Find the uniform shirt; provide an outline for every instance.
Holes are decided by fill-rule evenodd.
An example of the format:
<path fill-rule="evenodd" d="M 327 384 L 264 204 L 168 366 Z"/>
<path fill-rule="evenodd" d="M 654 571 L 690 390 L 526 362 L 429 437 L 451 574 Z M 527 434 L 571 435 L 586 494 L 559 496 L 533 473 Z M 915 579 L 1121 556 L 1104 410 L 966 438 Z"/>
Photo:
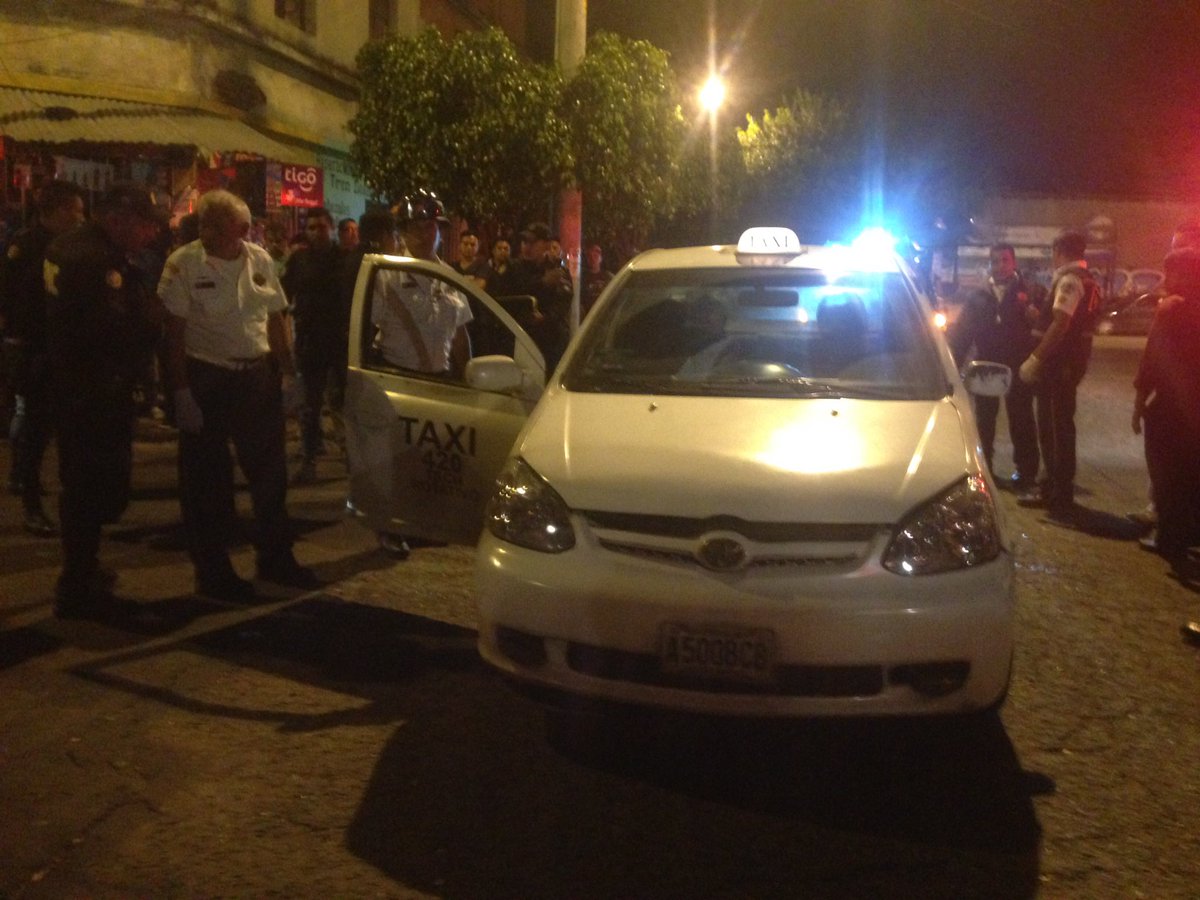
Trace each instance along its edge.
<path fill-rule="evenodd" d="M 1061 267 L 1054 272 L 1055 293 L 1052 299 L 1052 306 L 1054 310 L 1061 310 L 1069 317 L 1073 316 L 1080 301 L 1084 295 L 1084 287 L 1082 279 L 1076 274 L 1070 270 L 1078 268 L 1087 269 L 1087 263 L 1083 260 L 1077 260 Z"/>
<path fill-rule="evenodd" d="M 167 261 L 157 290 L 168 313 L 186 320 L 185 351 L 188 356 L 219 365 L 232 361 L 256 358 L 268 353 L 267 320 L 270 314 L 284 310 L 288 304 L 275 272 L 275 263 L 265 249 L 244 241 L 241 254 L 235 260 L 224 260 L 208 255 L 199 239 L 177 249 Z"/>
<path fill-rule="evenodd" d="M 451 345 L 458 329 L 472 321 L 473 317 L 467 300 L 461 293 L 440 280 L 394 270 L 382 269 L 377 273 L 370 320 L 380 330 L 374 342 L 388 362 L 402 368 L 424 372 L 441 373 L 449 370 Z"/>
<path fill-rule="evenodd" d="M 47 334 L 52 376 L 61 401 L 69 401 L 73 409 L 90 407 L 99 417 L 115 407 L 132 410 L 132 385 L 146 365 L 160 335 L 142 273 L 128 261 L 125 253 L 109 239 L 103 228 L 95 223 L 86 223 L 55 238 L 47 247 L 43 268 L 47 305 Z"/>

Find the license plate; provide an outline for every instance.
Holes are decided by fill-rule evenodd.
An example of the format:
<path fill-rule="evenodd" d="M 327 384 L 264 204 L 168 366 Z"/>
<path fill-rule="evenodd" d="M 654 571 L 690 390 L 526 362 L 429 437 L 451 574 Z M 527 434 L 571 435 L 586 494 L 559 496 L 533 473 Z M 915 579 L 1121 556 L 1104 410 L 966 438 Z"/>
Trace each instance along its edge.
<path fill-rule="evenodd" d="M 660 628 L 660 659 L 664 672 L 715 678 L 731 678 L 754 681 L 767 681 L 772 678 L 775 655 L 775 634 L 767 629 L 748 629 L 712 627 L 695 628 L 684 624 L 666 623 Z"/>

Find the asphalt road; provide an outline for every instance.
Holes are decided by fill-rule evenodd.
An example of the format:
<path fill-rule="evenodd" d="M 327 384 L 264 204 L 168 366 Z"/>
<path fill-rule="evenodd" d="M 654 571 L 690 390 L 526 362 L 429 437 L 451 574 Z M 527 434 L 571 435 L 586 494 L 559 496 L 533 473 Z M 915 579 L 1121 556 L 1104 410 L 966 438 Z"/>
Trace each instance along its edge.
<path fill-rule="evenodd" d="M 1055 527 L 1003 495 L 1019 568 L 1020 628 L 1015 681 L 1002 715 L 972 725 L 882 722 L 780 724 L 632 714 L 605 719 L 547 716 L 484 669 L 475 654 L 469 550 L 424 547 L 405 563 L 392 562 L 342 511 L 343 469 L 336 457 L 320 461 L 321 484 L 293 491 L 289 505 L 303 532 L 296 554 L 330 582 L 326 590 L 303 596 L 262 586 L 262 603 L 245 609 L 196 600 L 180 539 L 171 441 L 138 442 L 135 503 L 104 540 L 103 559 L 122 573 L 120 590 L 158 612 L 162 626 L 144 634 L 52 619 L 49 607 L 59 548 L 21 532 L 15 497 L 0 502 L 0 898 L 341 897 L 556 898 L 616 897 L 1195 897 L 1200 889 L 1200 783 L 1193 777 L 1200 754 L 1200 652 L 1181 643 L 1176 629 L 1185 615 L 1200 613 L 1200 596 L 1167 577 L 1163 563 L 1138 548 L 1122 514 L 1144 505 L 1146 485 L 1140 445 L 1127 426 L 1139 339 L 1102 339 L 1081 395 L 1081 502 L 1092 511 L 1087 533 Z M 251 574 L 253 552 L 243 543 L 234 554 L 240 571 Z"/>

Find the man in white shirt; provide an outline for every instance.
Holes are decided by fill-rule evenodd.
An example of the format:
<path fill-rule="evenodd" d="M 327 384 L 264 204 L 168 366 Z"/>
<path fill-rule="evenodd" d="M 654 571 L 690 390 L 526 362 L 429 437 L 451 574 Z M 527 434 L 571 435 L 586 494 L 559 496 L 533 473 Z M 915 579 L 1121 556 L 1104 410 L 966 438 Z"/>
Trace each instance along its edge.
<path fill-rule="evenodd" d="M 233 471 L 228 442 L 232 440 L 251 493 L 256 524 L 257 575 L 263 580 L 309 589 L 320 585 L 312 571 L 299 565 L 292 552 L 293 536 L 285 505 L 287 484 L 283 394 L 293 403 L 299 398 L 285 312 L 286 300 L 269 253 L 246 240 L 252 219 L 244 201 L 227 191 L 205 193 L 198 205 L 200 239 L 178 248 L 167 261 L 158 290 L 166 311 L 166 341 L 179 435 L 179 474 L 181 507 L 199 594 L 242 603 L 255 598 L 254 585 L 233 571 L 226 544 L 233 507 Z"/>

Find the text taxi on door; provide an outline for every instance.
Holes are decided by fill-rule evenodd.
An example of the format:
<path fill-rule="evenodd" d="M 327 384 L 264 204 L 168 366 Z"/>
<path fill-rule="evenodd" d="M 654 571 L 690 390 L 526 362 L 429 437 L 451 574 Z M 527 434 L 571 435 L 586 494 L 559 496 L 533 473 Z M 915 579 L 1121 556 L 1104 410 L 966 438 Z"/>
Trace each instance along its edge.
<path fill-rule="evenodd" d="M 975 362 L 961 380 L 928 305 L 899 257 L 871 246 L 804 246 L 786 228 L 750 229 L 737 245 L 647 251 L 628 264 L 606 289 L 547 384 L 538 347 L 500 303 L 440 266 L 392 257 L 366 257 L 355 300 L 346 412 L 352 508 L 374 530 L 444 541 L 475 542 L 481 655 L 490 664 L 545 697 L 565 695 L 723 714 L 796 716 L 962 713 L 998 707 L 1006 694 L 1013 652 L 1015 599 L 1012 555 L 979 444 L 967 391 L 1004 393 L 1012 373 L 1002 366 Z M 415 339 L 435 316 L 423 307 L 390 319 L 380 307 L 397 281 L 430 294 L 453 292 L 471 304 L 477 355 L 460 372 L 423 372 L 388 361 L 386 329 L 399 327 Z"/>

